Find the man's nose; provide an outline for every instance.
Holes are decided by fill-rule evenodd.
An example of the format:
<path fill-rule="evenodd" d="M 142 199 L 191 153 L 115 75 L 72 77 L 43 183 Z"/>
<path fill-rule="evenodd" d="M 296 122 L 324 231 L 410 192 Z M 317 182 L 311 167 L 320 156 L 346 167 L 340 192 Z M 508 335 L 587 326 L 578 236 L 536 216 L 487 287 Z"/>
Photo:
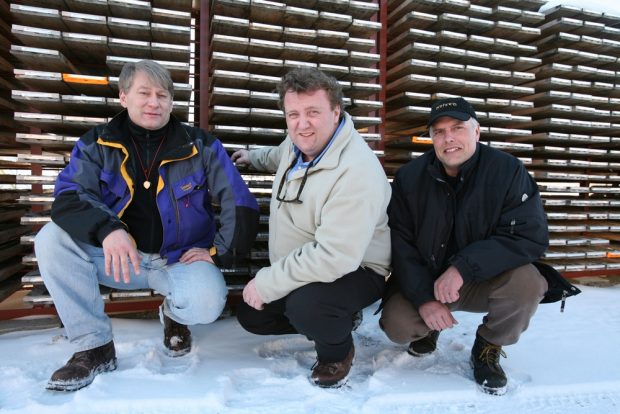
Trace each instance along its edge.
<path fill-rule="evenodd" d="M 152 94 L 154 95 L 149 95 L 148 100 L 147 98 L 147 103 L 152 106 L 158 106 L 159 104 L 159 100 L 158 100 L 156 95 Z"/>
<path fill-rule="evenodd" d="M 445 141 L 454 141 L 454 137 L 456 132 L 455 130 L 451 128 L 447 128 L 445 131 Z"/>
<path fill-rule="evenodd" d="M 308 116 L 302 115 L 299 117 L 299 127 L 303 129 L 304 128 L 308 127 L 310 124 Z"/>

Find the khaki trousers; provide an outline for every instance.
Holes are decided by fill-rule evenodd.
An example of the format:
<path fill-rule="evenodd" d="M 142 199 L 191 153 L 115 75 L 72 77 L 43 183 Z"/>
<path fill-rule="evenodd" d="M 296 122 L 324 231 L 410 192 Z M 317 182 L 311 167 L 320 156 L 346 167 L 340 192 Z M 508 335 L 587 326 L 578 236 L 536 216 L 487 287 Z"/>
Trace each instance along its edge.
<path fill-rule="evenodd" d="M 478 328 L 477 333 L 490 343 L 501 346 L 510 345 L 517 342 L 521 333 L 527 329 L 530 319 L 534 314 L 540 301 L 547 289 L 547 282 L 533 265 L 528 264 L 503 273 L 487 281 L 479 283 L 467 283 L 462 286 L 459 292 L 459 300 L 448 305 L 451 311 L 462 311 L 480 313 L 487 312 Z M 425 323 L 412 303 L 403 297 L 398 291 L 385 302 L 379 323 L 389 339 L 397 343 L 404 344 L 425 337 L 431 330 Z"/>

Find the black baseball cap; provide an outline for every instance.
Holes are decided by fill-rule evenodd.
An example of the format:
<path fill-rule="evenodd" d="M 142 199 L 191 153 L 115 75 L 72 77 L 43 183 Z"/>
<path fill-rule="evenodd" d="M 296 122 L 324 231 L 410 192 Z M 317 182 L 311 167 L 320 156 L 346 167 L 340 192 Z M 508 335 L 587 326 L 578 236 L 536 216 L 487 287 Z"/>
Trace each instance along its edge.
<path fill-rule="evenodd" d="M 449 98 L 438 100 L 433 102 L 427 126 L 431 126 L 438 118 L 446 116 L 463 121 L 467 121 L 471 118 L 477 119 L 475 111 L 471 104 L 460 96 L 459 98 Z"/>

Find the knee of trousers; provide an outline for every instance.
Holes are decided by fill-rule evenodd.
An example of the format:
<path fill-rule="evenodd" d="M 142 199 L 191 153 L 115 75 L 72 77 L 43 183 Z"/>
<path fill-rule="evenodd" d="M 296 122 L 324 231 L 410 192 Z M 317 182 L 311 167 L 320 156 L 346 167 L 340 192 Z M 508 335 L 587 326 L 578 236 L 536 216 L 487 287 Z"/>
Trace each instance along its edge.
<path fill-rule="evenodd" d="M 417 336 L 414 331 L 414 327 L 412 323 L 401 318 L 391 312 L 386 313 L 384 310 L 379 320 L 379 325 L 389 339 L 393 342 L 399 344 L 405 344 L 410 342 Z"/>
<path fill-rule="evenodd" d="M 73 256 L 79 256 L 83 259 L 88 259 L 87 257 L 83 257 L 75 242 L 70 235 L 53 222 L 49 222 L 39 230 L 35 238 L 34 247 L 36 258 L 43 277 L 49 276 L 49 272 L 46 271 L 50 266 L 63 260 L 68 259 Z"/>
<path fill-rule="evenodd" d="M 400 344 L 405 344 L 417 339 L 421 338 L 427 335 L 430 329 L 426 325 L 413 305 L 398 293 L 388 299 L 384 304 L 379 323 L 380 328 L 384 331 L 386 335 L 392 342 Z"/>
<path fill-rule="evenodd" d="M 49 222 L 40 229 L 35 237 L 34 246 L 36 256 L 38 261 L 46 260 L 55 256 L 57 249 L 64 245 L 61 241 L 65 236 L 69 237 L 67 233 L 62 230 L 59 226 L 52 222 Z"/>
<path fill-rule="evenodd" d="M 528 264 L 517 268 L 507 272 L 508 279 L 502 288 L 511 294 L 505 296 L 516 303 L 523 305 L 529 304 L 536 305 L 541 301 L 548 287 L 546 280 L 538 271 L 535 266 Z"/>
<path fill-rule="evenodd" d="M 175 286 L 171 293 L 171 297 L 168 303 L 170 311 L 188 324 L 206 324 L 215 321 L 221 314 L 226 303 L 227 293 L 227 288 L 220 271 L 214 267 L 212 271 L 191 273 L 187 274 L 186 280 L 183 280 L 183 287 Z"/>
<path fill-rule="evenodd" d="M 345 336 L 350 334 L 352 326 L 352 317 L 343 306 L 337 303 L 331 303 L 327 302 L 320 297 L 316 295 L 310 290 L 300 288 L 289 295 L 286 302 L 286 309 L 285 313 L 291 324 L 296 329 L 301 333 L 314 337 L 322 336 L 322 334 L 328 331 L 333 333 L 338 332 Z"/>
<path fill-rule="evenodd" d="M 239 323 L 245 330 L 251 333 L 259 335 L 265 335 L 273 333 L 268 328 L 270 320 L 266 322 L 264 312 L 255 309 L 245 303 L 242 301 L 236 306 L 236 316 Z"/>

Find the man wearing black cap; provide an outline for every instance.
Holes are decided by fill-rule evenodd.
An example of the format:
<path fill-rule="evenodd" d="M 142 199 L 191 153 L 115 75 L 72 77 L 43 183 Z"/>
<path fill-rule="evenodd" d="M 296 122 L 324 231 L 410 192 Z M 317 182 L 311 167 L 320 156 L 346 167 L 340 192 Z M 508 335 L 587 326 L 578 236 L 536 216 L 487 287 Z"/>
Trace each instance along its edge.
<path fill-rule="evenodd" d="M 537 185 L 518 158 L 479 143 L 480 127 L 473 107 L 461 97 L 438 100 L 432 106 L 428 124 L 434 148 L 402 167 L 395 177 L 389 211 L 389 224 L 391 229 L 393 269 L 379 324 L 393 342 L 409 344 L 408 352 L 415 357 L 435 352 L 439 332 L 458 324 L 452 312 L 456 310 L 486 313 L 477 329 L 470 359 L 476 382 L 484 392 L 500 396 L 506 392 L 507 378 L 499 363 L 500 356 L 505 356 L 501 346 L 515 344 L 528 325 L 547 289 L 547 281 L 532 263 L 544 253 L 548 245 L 548 228 Z"/>

